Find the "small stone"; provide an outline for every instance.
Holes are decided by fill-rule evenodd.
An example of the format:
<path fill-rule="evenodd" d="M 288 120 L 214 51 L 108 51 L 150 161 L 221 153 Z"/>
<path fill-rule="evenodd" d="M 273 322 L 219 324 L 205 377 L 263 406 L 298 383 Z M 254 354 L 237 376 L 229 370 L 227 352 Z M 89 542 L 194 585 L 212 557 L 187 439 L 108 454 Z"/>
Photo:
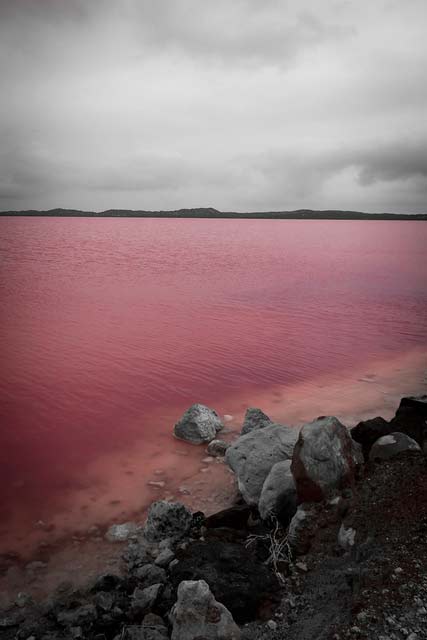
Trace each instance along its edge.
<path fill-rule="evenodd" d="M 266 626 L 270 629 L 274 631 L 276 630 L 278 625 L 276 624 L 278 623 L 271 619 L 266 623 Z"/>
<path fill-rule="evenodd" d="M 162 551 L 161 552 L 157 557 L 154 562 L 154 564 L 158 566 L 163 568 L 167 567 L 174 558 L 175 556 L 174 552 L 170 549 L 167 548 Z"/>
<path fill-rule="evenodd" d="M 32 599 L 30 595 L 28 593 L 24 592 L 19 592 L 15 600 L 15 604 L 19 607 L 22 608 L 32 603 Z"/>
<path fill-rule="evenodd" d="M 350 630 L 351 633 L 357 635 L 361 633 L 361 629 L 359 627 L 355 626 L 352 626 Z"/>
<path fill-rule="evenodd" d="M 187 487 L 183 486 L 181 487 L 179 487 L 179 493 L 183 495 L 190 495 L 191 492 L 190 491 Z"/>
<path fill-rule="evenodd" d="M 160 488 L 164 488 L 166 484 L 165 481 L 157 481 L 151 480 L 147 482 L 148 485 L 153 487 Z"/>
<path fill-rule="evenodd" d="M 394 569 L 394 573 L 397 574 L 401 574 L 403 571 L 404 570 L 400 567 L 398 567 Z"/>
<path fill-rule="evenodd" d="M 308 570 L 307 564 L 303 562 L 296 562 L 295 565 L 299 570 L 303 572 L 307 572 Z"/>

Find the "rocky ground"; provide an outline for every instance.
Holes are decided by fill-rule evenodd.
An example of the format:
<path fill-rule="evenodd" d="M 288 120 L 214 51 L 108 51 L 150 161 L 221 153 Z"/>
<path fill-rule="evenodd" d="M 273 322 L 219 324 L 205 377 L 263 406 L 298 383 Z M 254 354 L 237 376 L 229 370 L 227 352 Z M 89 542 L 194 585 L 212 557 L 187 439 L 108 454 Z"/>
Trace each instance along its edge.
<path fill-rule="evenodd" d="M 46 640 L 66 639 L 111 640 L 215 640 L 339 640 L 349 638 L 372 640 L 427 640 L 427 458 L 425 454 L 425 399 L 404 401 L 390 424 L 379 419 L 359 425 L 352 435 L 361 444 L 360 448 L 336 419 L 320 419 L 302 429 L 295 447 L 295 433 L 289 436 L 258 410 L 249 414 L 242 435 L 227 454 L 222 444 L 209 444 L 211 453 L 225 456 L 234 470 L 243 496 L 235 506 L 207 518 L 200 512 L 191 513 L 183 504 L 162 501 L 152 504 L 145 527 L 130 529 L 120 571 L 100 575 L 83 589 L 66 582 L 41 603 L 35 603 L 23 592 L 0 613 L 0 637 L 5 640 L 19 639 Z M 208 413 L 198 410 L 203 419 L 202 430 L 191 426 L 191 437 L 207 442 L 217 437 L 217 420 L 210 425 Z M 262 505 L 264 520 L 259 517 L 259 506 Z M 397 432 L 405 434 L 401 440 L 393 435 Z"/>

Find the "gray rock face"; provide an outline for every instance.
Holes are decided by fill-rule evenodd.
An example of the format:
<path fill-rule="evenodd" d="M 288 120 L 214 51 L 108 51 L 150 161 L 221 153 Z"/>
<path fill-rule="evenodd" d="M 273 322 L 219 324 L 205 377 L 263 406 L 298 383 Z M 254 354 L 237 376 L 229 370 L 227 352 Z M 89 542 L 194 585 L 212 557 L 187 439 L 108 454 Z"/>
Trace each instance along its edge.
<path fill-rule="evenodd" d="M 272 424 L 261 429 L 256 429 L 241 437 L 231 446 L 227 449 L 225 460 L 237 476 L 239 490 L 247 504 L 257 505 L 262 491 L 263 485 L 272 467 L 278 462 L 291 459 L 294 447 L 298 437 L 298 430 L 282 425 Z"/>
<path fill-rule="evenodd" d="M 421 449 L 417 442 L 405 434 L 398 432 L 394 432 L 378 439 L 372 447 L 369 456 L 370 460 L 384 460 L 389 459 L 405 451 L 421 451 Z"/>
<path fill-rule="evenodd" d="M 217 413 L 213 410 L 202 404 L 194 404 L 185 412 L 180 420 L 174 425 L 174 435 L 178 438 L 194 444 L 201 444 L 215 439 L 217 433 L 224 427 Z"/>
<path fill-rule="evenodd" d="M 291 460 L 284 460 L 273 465 L 263 485 L 258 505 L 258 507 L 262 520 L 272 516 L 277 517 L 281 522 L 285 519 L 291 520 L 296 511 L 296 502 L 297 498 L 295 482 L 291 470 Z"/>
<path fill-rule="evenodd" d="M 344 488 L 353 484 L 355 476 L 355 468 L 364 461 L 360 445 L 354 442 L 345 426 L 340 423 L 335 417 L 325 417 L 304 425 L 300 432 L 293 456 L 291 469 L 296 483 L 299 502 L 313 502 L 320 501 Z"/>
<path fill-rule="evenodd" d="M 166 538 L 176 541 L 183 537 L 189 532 L 192 522 L 192 514 L 183 504 L 176 502 L 170 502 L 164 500 L 155 502 L 150 506 L 146 522 L 143 529 L 144 537 L 151 542 L 156 542 Z"/>
<path fill-rule="evenodd" d="M 163 588 L 163 584 L 154 584 L 150 586 L 143 589 L 136 588 L 132 596 L 132 602 L 131 609 L 133 614 L 139 615 L 144 612 L 150 611 L 155 604 Z"/>
<path fill-rule="evenodd" d="M 241 435 L 244 435 L 254 430 L 261 429 L 274 423 L 271 420 L 262 410 L 258 408 L 254 408 L 250 407 L 246 411 L 242 428 Z"/>
<path fill-rule="evenodd" d="M 213 439 L 208 445 L 207 449 L 207 453 L 211 456 L 217 457 L 221 457 L 225 456 L 226 451 L 230 445 L 223 440 L 217 439 Z"/>
<path fill-rule="evenodd" d="M 216 601 L 207 584 L 204 580 L 180 582 L 177 601 L 172 610 L 171 617 L 173 625 L 172 640 L 240 640 L 241 636 L 239 628 L 235 623 L 230 612 L 220 603 Z"/>

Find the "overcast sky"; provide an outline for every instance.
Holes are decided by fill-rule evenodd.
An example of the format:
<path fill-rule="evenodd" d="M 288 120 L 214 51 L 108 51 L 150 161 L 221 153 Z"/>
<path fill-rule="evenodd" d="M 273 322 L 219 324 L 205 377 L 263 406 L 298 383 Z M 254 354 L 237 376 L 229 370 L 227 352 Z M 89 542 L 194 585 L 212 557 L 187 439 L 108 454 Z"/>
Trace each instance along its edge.
<path fill-rule="evenodd" d="M 224 210 L 353 209 L 371 211 L 427 212 L 427 1 L 421 0 L 0 0 L 0 210 L 63 207 L 97 210 L 112 208 L 157 209 L 210 206 Z"/>

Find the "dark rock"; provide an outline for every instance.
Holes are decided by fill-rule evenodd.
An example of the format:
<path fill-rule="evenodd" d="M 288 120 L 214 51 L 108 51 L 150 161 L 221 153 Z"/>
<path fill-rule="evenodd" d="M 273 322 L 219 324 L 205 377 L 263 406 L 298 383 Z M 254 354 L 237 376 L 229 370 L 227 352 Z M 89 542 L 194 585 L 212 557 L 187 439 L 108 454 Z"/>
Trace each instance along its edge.
<path fill-rule="evenodd" d="M 205 521 L 205 526 L 208 528 L 219 528 L 223 527 L 241 530 L 246 530 L 248 524 L 248 520 L 252 512 L 252 508 L 245 504 L 238 505 L 222 510 L 207 517 Z"/>
<path fill-rule="evenodd" d="M 377 440 L 372 447 L 369 456 L 370 460 L 387 460 L 407 451 L 420 451 L 420 447 L 417 442 L 405 434 L 397 432 L 392 433 L 382 437 Z"/>
<path fill-rule="evenodd" d="M 391 424 L 389 423 L 381 417 L 377 417 L 365 421 L 359 422 L 355 427 L 351 429 L 351 437 L 362 446 L 362 449 L 365 460 L 368 459 L 370 450 L 375 441 L 381 437 L 390 433 L 394 430 Z"/>
<path fill-rule="evenodd" d="M 221 457 L 225 456 L 225 452 L 230 445 L 223 440 L 219 439 L 213 439 L 209 444 L 207 448 L 207 453 L 212 456 L 217 457 Z"/>
<path fill-rule="evenodd" d="M 241 435 L 244 435 L 254 430 L 260 429 L 273 424 L 270 418 L 260 409 L 251 407 L 246 410 L 241 432 Z"/>
<path fill-rule="evenodd" d="M 133 616 L 138 616 L 151 610 L 155 605 L 163 588 L 163 584 L 154 584 L 143 589 L 136 588 L 132 596 L 131 612 Z"/>
<path fill-rule="evenodd" d="M 279 585 L 276 577 L 256 555 L 253 550 L 247 548 L 241 544 L 211 539 L 204 542 L 200 541 L 194 542 L 186 549 L 177 553 L 179 561 L 171 570 L 171 582 L 175 589 L 184 580 L 205 580 L 217 600 L 225 605 L 239 624 L 255 619 L 267 603 L 276 602 L 279 590 Z"/>
<path fill-rule="evenodd" d="M 59 624 L 70 627 L 73 626 L 80 626 L 87 625 L 95 621 L 97 617 L 96 607 L 92 604 L 86 604 L 84 605 L 72 610 L 60 612 L 57 616 L 57 620 Z"/>
<path fill-rule="evenodd" d="M 347 428 L 334 417 L 328 417 L 303 425 L 293 455 L 291 468 L 295 480 L 299 502 L 312 502 L 321 501 L 346 487 L 354 485 L 357 466 L 363 462 L 363 456 L 360 445 L 352 439 Z"/>
<path fill-rule="evenodd" d="M 185 412 L 180 420 L 175 424 L 174 431 L 174 435 L 178 438 L 194 444 L 201 444 L 215 439 L 217 433 L 224 427 L 217 413 L 213 410 L 202 404 L 194 404 Z"/>
<path fill-rule="evenodd" d="M 423 448 L 427 440 L 427 395 L 415 397 L 403 397 L 394 418 L 390 421 L 391 431 L 404 433 L 413 439 Z"/>
<path fill-rule="evenodd" d="M 167 577 L 165 569 L 160 567 L 153 564 L 147 564 L 137 569 L 134 574 L 137 579 L 142 582 L 142 583 L 146 588 L 154 584 L 163 583 L 167 582 Z"/>
<path fill-rule="evenodd" d="M 101 591 L 111 591 L 117 589 L 123 583 L 123 579 L 120 575 L 106 573 L 101 575 L 96 578 L 91 590 L 94 592 Z"/>
<path fill-rule="evenodd" d="M 164 500 L 153 503 L 149 509 L 147 519 L 143 531 L 144 535 L 148 541 L 155 542 L 169 538 L 172 540 L 178 540 L 188 534 L 192 524 L 192 515 L 185 505 L 177 502 L 170 502 Z"/>

